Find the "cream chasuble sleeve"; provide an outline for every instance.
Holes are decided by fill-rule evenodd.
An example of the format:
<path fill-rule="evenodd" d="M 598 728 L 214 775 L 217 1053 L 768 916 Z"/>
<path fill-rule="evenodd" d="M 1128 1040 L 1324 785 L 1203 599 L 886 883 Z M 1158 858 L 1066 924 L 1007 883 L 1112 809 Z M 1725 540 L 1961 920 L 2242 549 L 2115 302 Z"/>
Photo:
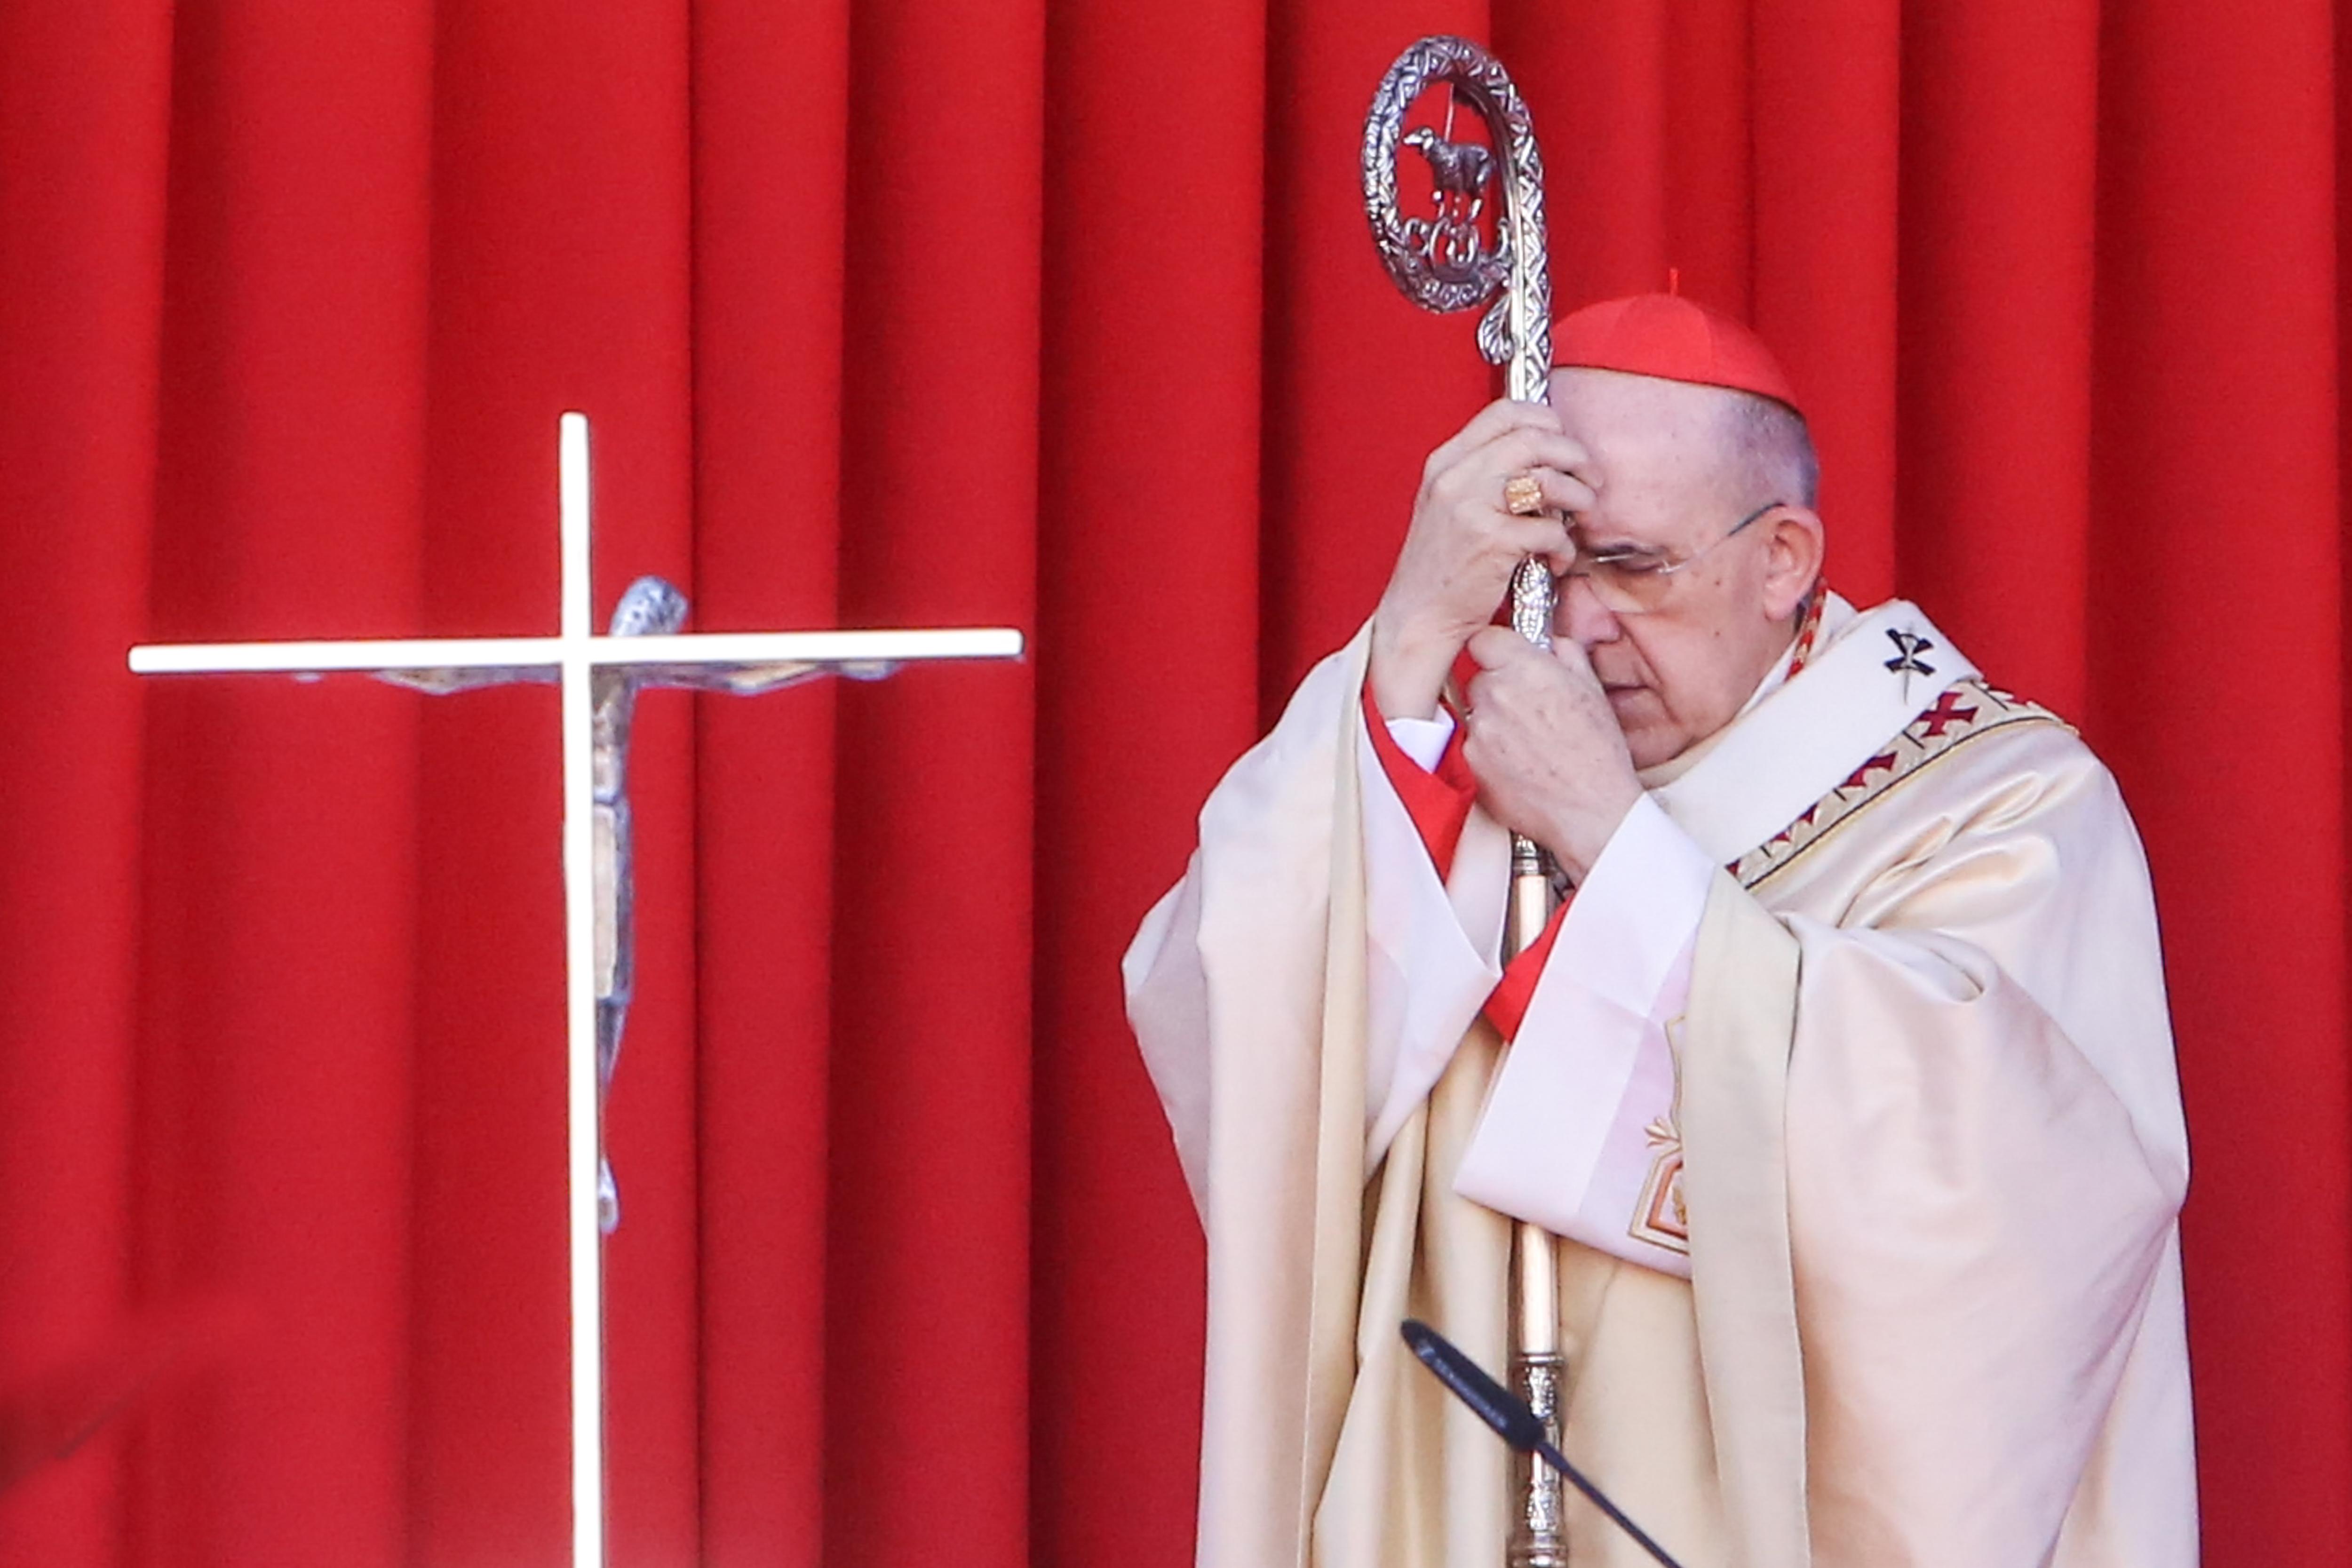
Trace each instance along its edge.
<path fill-rule="evenodd" d="M 1448 877 L 1442 881 L 1404 803 L 1399 798 L 1359 721 L 1352 748 L 1360 792 L 1367 938 L 1366 1131 L 1364 1163 L 1368 1175 L 1438 1079 L 1498 980 L 1509 849 L 1507 834 L 1482 813 L 1466 823 Z M 1197 959 L 1202 875 L 1197 852 L 1183 879 L 1148 915 L 1124 963 L 1131 1015 L 1197 1206 L 1202 1205 L 1209 1119 L 1206 975 Z M 1451 719 L 1390 721 L 1390 731 L 1418 765 L 1433 767 L 1453 733 Z"/>
<path fill-rule="evenodd" d="M 1234 765 L 1202 810 L 1198 850 L 1182 881 L 1151 910 L 1122 963 L 1130 1019 L 1170 1119 L 1208 1240 L 1207 1338 L 1197 1560 L 1201 1564 L 1277 1568 L 1318 1558 L 1313 1524 L 1327 1500 L 1342 1425 L 1365 1385 L 1357 1332 L 1362 1299 L 1368 1086 L 1370 947 L 1361 782 L 1356 763 L 1368 637 L 1364 633 L 1308 673 L 1273 732 Z M 1409 1390 L 1399 1347 L 1374 1351 L 1385 1387 Z M 1422 1118 L 1416 1111 L 1399 1142 L 1418 1145 Z"/>
<path fill-rule="evenodd" d="M 1802 899 L 1808 879 L 1835 885 L 1843 907 L 1777 910 L 1720 873 L 1709 896 L 1684 1035 L 1685 1176 L 1702 1356 L 1762 1410 L 1781 1403 L 1783 1433 L 1802 1426 L 1811 1562 L 1816 1564 L 2194 1563 L 2196 1533 L 2174 1220 L 2188 1178 L 2146 867 L 2106 771 L 2060 726 L 2042 722 L 1948 755 L 1906 783 L 1895 843 L 1825 840 L 1765 899 Z M 1718 1426 L 1727 1494 L 1737 1468 L 1769 1469 L 1777 1459 Z"/>

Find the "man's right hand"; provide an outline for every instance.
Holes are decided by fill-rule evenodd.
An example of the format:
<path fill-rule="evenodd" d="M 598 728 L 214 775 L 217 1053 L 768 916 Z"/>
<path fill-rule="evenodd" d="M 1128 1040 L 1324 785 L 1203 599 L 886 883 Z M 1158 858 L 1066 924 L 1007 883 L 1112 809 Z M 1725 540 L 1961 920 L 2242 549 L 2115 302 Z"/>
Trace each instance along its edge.
<path fill-rule="evenodd" d="M 1585 448 L 1563 433 L 1554 412 L 1546 405 L 1505 400 L 1488 405 L 1428 458 L 1407 537 L 1373 619 L 1370 677 L 1374 702 L 1385 718 L 1432 718 L 1452 666 L 1467 639 L 1491 621 L 1519 561 L 1531 555 L 1545 559 L 1555 573 L 1566 571 L 1575 556 L 1564 516 L 1591 509 L 1601 479 Z M 1548 514 L 1523 518 L 1505 509 L 1504 483 L 1521 472 L 1534 475 L 1542 489 Z"/>

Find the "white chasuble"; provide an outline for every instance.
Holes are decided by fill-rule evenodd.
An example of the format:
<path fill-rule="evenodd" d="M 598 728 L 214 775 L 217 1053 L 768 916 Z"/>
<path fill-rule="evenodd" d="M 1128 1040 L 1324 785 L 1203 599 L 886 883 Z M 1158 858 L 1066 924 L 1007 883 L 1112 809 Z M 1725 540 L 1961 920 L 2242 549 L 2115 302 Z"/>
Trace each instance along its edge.
<path fill-rule="evenodd" d="M 2176 1224 L 2188 1169 L 2146 866 L 2111 777 L 2063 723 L 1987 686 L 1914 607 L 1897 602 L 1843 621 L 1811 663 L 1665 771 L 1587 880 L 1599 917 L 1574 907 L 1509 1049 L 1477 1014 L 1496 977 L 1507 836 L 1475 811 L 1442 885 L 1365 742 L 1363 636 L 1308 675 L 1279 724 L 1212 794 L 1188 875 L 1148 916 L 1125 962 L 1129 1010 L 1208 1234 L 1208 1351 L 1198 1561 L 1216 1568 L 1488 1568 L 1502 1562 L 1510 1506 L 1506 1450 L 1405 1352 L 1398 1321 L 1422 1316 L 1494 1371 L 1506 1363 L 1509 1225 L 1523 1216 L 1583 1239 L 1559 1245 L 1568 1453 L 1689 1568 L 1916 1564 L 2185 1568 L 2198 1558 Z M 1649 1561 L 1571 1493 L 1569 1542 L 1579 1568 Z"/>

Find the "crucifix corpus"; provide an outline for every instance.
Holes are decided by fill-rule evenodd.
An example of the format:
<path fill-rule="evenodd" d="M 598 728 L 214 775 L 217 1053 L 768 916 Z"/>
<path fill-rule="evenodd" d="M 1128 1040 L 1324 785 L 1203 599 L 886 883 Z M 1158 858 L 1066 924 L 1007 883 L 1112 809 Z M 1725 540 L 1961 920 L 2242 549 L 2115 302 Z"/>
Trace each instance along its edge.
<path fill-rule="evenodd" d="M 1023 635 L 1008 627 L 681 635 L 688 599 L 660 577 L 640 577 L 623 596 L 605 636 L 593 633 L 588 422 L 580 412 L 562 415 L 559 441 L 561 582 L 557 637 L 139 646 L 129 651 L 130 669 L 141 675 L 282 674 L 306 679 L 352 672 L 436 694 L 526 681 L 557 685 L 561 690 L 568 1059 L 567 1088 L 573 1563 L 576 1568 L 600 1568 L 604 1561 L 605 1499 L 602 1238 L 619 1220 L 619 1195 L 601 1144 L 603 1100 L 618 1056 L 632 977 L 633 876 L 626 779 L 630 721 L 635 693 L 650 686 L 752 696 L 829 673 L 873 680 L 915 660 L 1018 658 Z"/>

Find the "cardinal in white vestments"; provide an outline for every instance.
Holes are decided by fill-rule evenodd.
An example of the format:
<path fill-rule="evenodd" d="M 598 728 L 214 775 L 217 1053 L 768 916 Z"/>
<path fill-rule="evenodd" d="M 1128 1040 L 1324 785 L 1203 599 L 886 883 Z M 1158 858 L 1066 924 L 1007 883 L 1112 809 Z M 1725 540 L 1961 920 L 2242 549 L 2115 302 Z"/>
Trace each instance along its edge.
<path fill-rule="evenodd" d="M 1411 1361 L 1397 1328 L 1419 1316 L 1497 1370 L 1507 1357 L 1510 1232 L 1522 1220 L 1554 1234 L 1565 1375 L 1565 1451 L 1687 1567 L 2187 1568 L 2199 1555 L 2177 1225 L 2188 1163 L 2147 873 L 2113 778 L 2063 721 L 1994 686 L 1910 603 L 1857 610 L 1825 587 L 1814 454 L 1787 376 L 1748 329 L 1679 296 L 1643 296 L 1591 306 L 1558 323 L 1551 407 L 1498 402 L 1432 456 L 1390 584 L 1364 630 L 1307 675 L 1273 732 L 1235 764 L 1205 805 L 1191 867 L 1145 921 L 1125 962 L 1129 1012 L 1208 1236 L 1208 1348 L 1198 1561 L 1207 1568 L 1499 1568 L 1514 1504 L 1504 1447 Z M 1511 831 L 1542 844 L 1572 889 L 1540 941 L 1506 965 L 1501 952 Z M 1552 650 L 1491 624 L 1517 562 L 1537 555 L 1559 576 Z M 1581 1568 L 1648 1562 L 1632 1540 L 1571 1497 L 1569 1555 Z"/>

